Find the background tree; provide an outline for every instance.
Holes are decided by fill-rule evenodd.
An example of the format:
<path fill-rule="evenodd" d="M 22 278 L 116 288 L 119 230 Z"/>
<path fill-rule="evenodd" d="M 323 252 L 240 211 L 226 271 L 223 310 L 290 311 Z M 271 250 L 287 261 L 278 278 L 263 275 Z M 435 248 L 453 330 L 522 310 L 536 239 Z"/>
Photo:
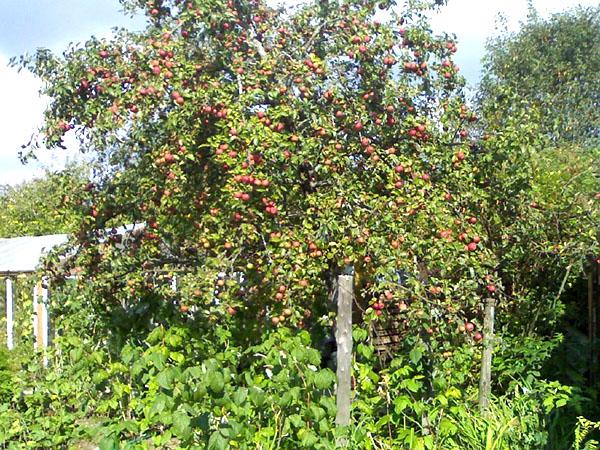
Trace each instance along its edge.
<path fill-rule="evenodd" d="M 586 315 L 586 284 L 581 282 L 599 254 L 600 190 L 598 140 L 598 50 L 595 43 L 598 31 L 598 8 L 572 10 L 543 20 L 533 12 L 529 20 L 518 33 L 501 35 L 490 42 L 478 104 L 478 112 L 481 118 L 474 132 L 483 138 L 474 147 L 474 158 L 478 160 L 478 182 L 485 187 L 486 198 L 482 203 L 482 218 L 488 239 L 486 243 L 495 255 L 503 288 L 498 324 L 500 329 L 499 352 L 495 360 L 496 388 L 499 392 L 526 373 L 569 383 L 589 397 L 589 405 L 596 405 L 596 390 L 587 388 L 586 374 L 591 370 L 589 352 L 565 352 L 563 348 L 586 347 L 585 340 L 572 326 L 576 323 L 586 332 L 587 324 L 572 319 Z M 574 424 L 575 416 L 563 418 L 565 424 Z M 586 413 L 594 416 L 597 412 L 592 406 Z M 572 339 L 575 330 L 577 346 Z M 578 367 L 572 371 L 571 362 Z"/>
<path fill-rule="evenodd" d="M 484 74 L 479 93 L 488 103 L 496 99 L 511 111 L 519 107 L 531 108 L 539 112 L 538 120 L 544 132 L 554 144 L 564 141 L 597 146 L 600 135 L 600 50 L 597 44 L 600 38 L 600 7 L 574 9 L 553 15 L 546 20 L 532 10 L 527 21 L 518 32 L 501 34 L 488 43 L 487 54 L 484 60 Z M 515 102 L 501 101 L 506 88 L 515 94 Z M 497 107 L 494 113 L 499 117 L 509 117 Z"/>
<path fill-rule="evenodd" d="M 85 168 L 72 166 L 60 172 L 48 172 L 41 178 L 12 187 L 6 187 L 0 195 L 0 238 L 5 238 L 31 235 L 35 236 L 47 234 L 72 233 L 77 229 L 80 218 L 72 207 L 68 193 L 80 189 L 87 181 Z"/>

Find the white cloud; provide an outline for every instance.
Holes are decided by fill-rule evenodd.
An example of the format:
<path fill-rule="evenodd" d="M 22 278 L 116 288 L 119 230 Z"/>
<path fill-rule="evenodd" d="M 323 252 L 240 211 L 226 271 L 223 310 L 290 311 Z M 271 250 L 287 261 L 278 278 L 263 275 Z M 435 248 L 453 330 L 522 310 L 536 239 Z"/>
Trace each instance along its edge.
<path fill-rule="evenodd" d="M 74 158 L 76 150 L 73 142 L 68 142 L 69 151 L 59 151 L 42 150 L 38 152 L 39 161 L 34 161 L 24 166 L 19 160 L 18 155 L 22 145 L 26 144 L 43 122 L 43 112 L 48 103 L 48 99 L 41 97 L 38 93 L 41 83 L 30 72 L 24 71 L 19 72 L 15 69 L 7 66 L 9 60 L 0 54 L 0 184 L 15 184 L 41 175 L 45 169 L 54 170 L 62 168 L 67 161 Z"/>

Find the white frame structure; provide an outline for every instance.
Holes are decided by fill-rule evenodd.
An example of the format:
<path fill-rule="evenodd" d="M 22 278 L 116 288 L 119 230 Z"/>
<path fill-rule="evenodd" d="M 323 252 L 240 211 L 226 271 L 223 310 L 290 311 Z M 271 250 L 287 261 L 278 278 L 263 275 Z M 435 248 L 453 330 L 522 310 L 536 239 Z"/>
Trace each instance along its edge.
<path fill-rule="evenodd" d="M 0 278 L 5 278 L 6 294 L 6 344 L 9 351 L 15 348 L 15 294 L 16 290 L 15 280 L 21 276 L 35 274 L 42 257 L 53 248 L 66 242 L 69 236 L 63 235 L 34 236 L 5 239 L 0 239 Z M 50 324 L 48 306 L 49 297 L 48 280 L 42 279 L 37 282 L 33 289 L 33 307 L 32 316 L 34 340 L 33 345 L 36 350 L 41 351 L 48 347 L 50 339 Z M 44 363 L 48 362 L 44 355 Z"/>
<path fill-rule="evenodd" d="M 14 312 L 13 287 L 13 283 L 11 278 L 6 278 L 6 321 L 7 343 L 8 350 L 12 350 L 14 347 Z"/>

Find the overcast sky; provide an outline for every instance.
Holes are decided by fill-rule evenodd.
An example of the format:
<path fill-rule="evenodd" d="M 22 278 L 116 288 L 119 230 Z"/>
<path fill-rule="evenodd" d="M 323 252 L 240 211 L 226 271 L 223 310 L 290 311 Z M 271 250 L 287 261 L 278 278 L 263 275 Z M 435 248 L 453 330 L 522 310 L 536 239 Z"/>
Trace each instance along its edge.
<path fill-rule="evenodd" d="M 1 6 L 0 21 L 0 184 L 15 184 L 42 174 L 42 167 L 53 169 L 61 168 L 66 160 L 71 157 L 68 152 L 43 152 L 39 163 L 33 163 L 23 166 L 17 158 L 20 148 L 40 125 L 45 101 L 38 96 L 39 83 L 32 75 L 24 72 L 19 73 L 7 66 L 9 58 L 44 47 L 59 53 L 70 42 L 84 41 L 91 35 L 108 36 L 113 26 L 141 27 L 143 21 L 130 19 L 121 13 L 118 0 L 0 0 Z M 486 39 L 494 34 L 496 21 L 499 13 L 507 17 L 510 30 L 516 30 L 527 14 L 527 0 L 449 0 L 448 5 L 432 18 L 432 25 L 435 32 L 447 31 L 457 35 L 459 48 L 455 59 L 470 84 L 476 84 L 480 74 L 480 63 Z M 534 6 L 543 16 L 579 5 L 596 6 L 599 0 L 533 0 Z"/>

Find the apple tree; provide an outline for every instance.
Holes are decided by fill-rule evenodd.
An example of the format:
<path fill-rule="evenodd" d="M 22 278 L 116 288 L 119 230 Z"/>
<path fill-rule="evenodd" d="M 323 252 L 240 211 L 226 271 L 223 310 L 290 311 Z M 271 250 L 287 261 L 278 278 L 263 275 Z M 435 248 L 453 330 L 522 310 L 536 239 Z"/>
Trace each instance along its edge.
<path fill-rule="evenodd" d="M 431 34 L 424 13 L 438 2 L 410 1 L 395 8 L 395 1 L 348 0 L 308 2 L 292 8 L 271 8 L 264 1 L 129 0 L 124 7 L 147 15 L 147 27 L 140 32 L 117 30 L 111 39 L 92 39 L 57 56 L 43 50 L 21 62 L 44 81 L 43 93 L 51 98 L 42 135 L 47 147 L 60 147 L 66 132 L 78 136 L 82 150 L 95 156 L 94 178 L 69 197 L 85 217 L 73 240 L 67 264 L 52 268 L 57 279 L 77 269 L 79 283 L 94 293 L 86 300 L 100 318 L 110 320 L 110 332 L 132 337 L 150 326 L 185 322 L 191 318 L 209 323 L 232 323 L 241 342 L 253 342 L 260 332 L 285 325 L 312 329 L 314 324 L 327 324 L 337 275 L 352 267 L 356 275 L 356 316 L 367 320 L 394 315 L 415 365 L 427 353 L 429 370 L 458 347 L 482 340 L 478 331 L 481 299 L 492 294 L 497 278 L 493 253 L 485 246 L 486 235 L 478 215 L 482 188 L 477 184 L 467 124 L 478 120 L 465 104 L 463 80 L 453 59 L 457 44 L 451 36 Z M 118 227 L 137 223 L 136 231 L 124 235 Z"/>

